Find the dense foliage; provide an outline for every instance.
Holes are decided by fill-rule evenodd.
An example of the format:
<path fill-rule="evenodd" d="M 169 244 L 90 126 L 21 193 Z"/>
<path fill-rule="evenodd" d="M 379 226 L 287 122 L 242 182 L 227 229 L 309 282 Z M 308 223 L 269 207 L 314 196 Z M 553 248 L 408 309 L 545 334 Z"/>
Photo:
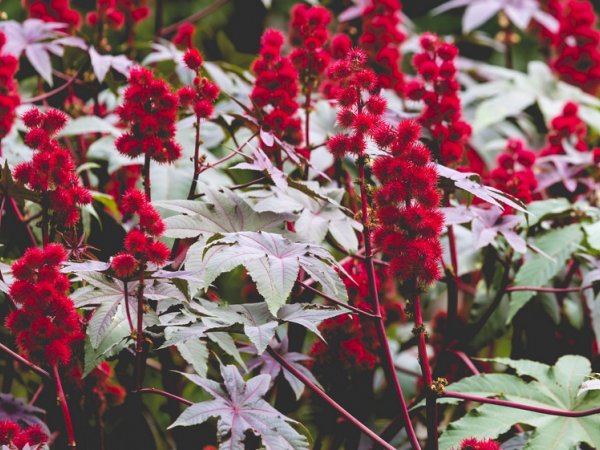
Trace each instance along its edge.
<path fill-rule="evenodd" d="M 1 450 L 242 449 L 582 450 L 600 448 L 600 87 L 600 33 L 593 3 L 585 0 L 462 0 L 414 2 L 394 0 L 219 0 L 200 2 L 129 0 L 7 0 L 0 17 L 0 366 L 0 446 Z"/>

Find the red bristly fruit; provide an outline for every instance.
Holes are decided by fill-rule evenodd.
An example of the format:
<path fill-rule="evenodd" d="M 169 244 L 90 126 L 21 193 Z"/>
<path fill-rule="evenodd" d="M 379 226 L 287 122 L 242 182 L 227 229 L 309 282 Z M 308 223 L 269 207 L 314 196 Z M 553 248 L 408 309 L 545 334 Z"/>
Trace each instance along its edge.
<path fill-rule="evenodd" d="M 441 246 L 439 240 L 444 220 L 442 214 L 438 209 L 440 195 L 437 189 L 437 171 L 431 162 L 429 149 L 419 141 L 420 125 L 412 121 L 402 121 L 396 128 L 386 127 L 377 144 L 388 153 L 376 159 L 373 166 L 373 172 L 382 184 L 375 192 L 375 208 L 378 224 L 374 234 L 374 241 L 390 260 L 389 271 L 404 283 L 416 287 L 423 288 L 440 277 Z"/>
<path fill-rule="evenodd" d="M 456 78 L 456 71 L 455 60 L 458 54 L 458 50 L 454 45 L 443 42 L 435 35 L 431 33 L 424 33 L 419 40 L 422 51 L 414 55 L 412 63 L 417 72 L 418 76 L 406 84 L 406 94 L 409 99 L 424 102 L 424 108 L 419 118 L 421 125 L 430 131 L 433 139 L 432 144 L 432 151 L 438 161 L 446 165 L 454 165 L 461 161 L 472 132 L 470 125 L 463 119 L 461 104 L 459 97 L 460 86 Z"/>
<path fill-rule="evenodd" d="M 43 430 L 40 425 L 33 425 L 24 429 L 17 423 L 9 420 L 0 421 L 0 446 L 8 446 L 5 448 L 21 450 L 29 444 L 28 448 L 33 449 L 42 444 L 45 444 L 48 440 L 48 436 Z"/>
<path fill-rule="evenodd" d="M 491 439 L 480 440 L 473 438 L 469 438 L 462 441 L 459 450 L 500 450 L 501 448 L 499 443 Z"/>
<path fill-rule="evenodd" d="M 292 8 L 291 15 L 289 41 L 294 48 L 289 56 L 299 74 L 299 79 L 304 91 L 305 95 L 313 90 L 329 64 L 330 56 L 325 46 L 329 38 L 328 26 L 331 20 L 331 13 L 326 8 L 319 6 L 310 7 L 301 3 L 296 5 Z"/>
<path fill-rule="evenodd" d="M 156 209 L 149 203 L 143 193 L 135 189 L 127 192 L 123 198 L 122 205 L 124 213 L 138 216 L 138 227 L 130 231 L 126 236 L 124 243 L 125 251 L 114 256 L 111 261 L 111 267 L 116 277 L 123 279 L 130 279 L 141 270 L 145 270 L 147 264 L 151 263 L 160 266 L 165 263 L 170 253 L 169 248 L 159 240 L 165 229 L 165 225 Z"/>
<path fill-rule="evenodd" d="M 66 260 L 67 254 L 62 245 L 52 244 L 43 249 L 35 248 L 28 249 L 23 256 L 12 265 L 12 272 L 15 280 L 10 287 L 9 294 L 20 307 L 9 314 L 6 320 L 6 325 L 14 336 L 19 349 L 24 355 L 37 364 L 46 366 L 67 365 L 71 358 L 73 344 L 83 339 L 79 316 L 76 311 L 73 302 L 67 295 L 70 285 L 69 279 L 60 270 L 61 263 Z"/>
<path fill-rule="evenodd" d="M 401 5 L 399 0 L 372 0 L 362 14 L 363 27 L 359 42 L 360 47 L 366 52 L 369 58 L 369 63 L 377 75 L 380 87 L 394 90 L 397 94 L 402 95 L 404 87 L 404 76 L 401 70 L 402 56 L 400 52 L 400 46 L 406 39 L 405 34 L 400 30 L 401 16 Z"/>
<path fill-rule="evenodd" d="M 45 112 L 41 112 L 36 108 L 32 108 L 23 115 L 23 123 L 30 129 L 25 136 L 25 143 L 35 150 L 31 161 L 17 165 L 12 173 L 16 180 L 47 197 L 49 207 L 53 212 L 53 221 L 56 226 L 65 227 L 75 226 L 79 220 L 80 215 L 78 206 L 88 204 L 93 200 L 89 191 L 83 187 L 77 174 L 75 164 L 70 152 L 60 147 L 56 135 L 66 124 L 68 119 L 66 115 L 60 111 L 51 108 Z"/>
<path fill-rule="evenodd" d="M 176 128 L 178 98 L 171 90 L 166 81 L 155 78 L 152 72 L 146 68 L 136 67 L 131 70 L 129 78 L 129 85 L 124 92 L 124 103 L 117 110 L 122 122 L 128 127 L 129 131 L 120 136 L 115 142 L 118 152 L 132 158 L 142 155 L 146 155 L 151 159 L 160 163 L 171 163 L 181 156 L 182 149 L 174 139 Z"/>
<path fill-rule="evenodd" d="M 521 140 L 515 139 L 510 139 L 507 143 L 506 150 L 498 156 L 497 160 L 498 166 L 490 172 L 490 185 L 512 195 L 527 204 L 533 200 L 534 192 L 538 184 L 532 168 L 535 163 L 536 158 L 536 154 L 530 150 L 526 149 L 524 144 Z"/>
<path fill-rule="evenodd" d="M 15 111 L 20 102 L 20 97 L 18 91 L 18 86 L 15 80 L 15 74 L 18 69 L 18 61 L 13 55 L 7 54 L 3 54 L 3 48 L 6 43 L 6 36 L 0 31 L 0 141 L 9 133 L 13 125 L 16 115 Z"/>
<path fill-rule="evenodd" d="M 299 106 L 296 100 L 298 93 L 298 74 L 289 58 L 281 55 L 281 49 L 285 38 L 282 33 L 273 29 L 267 29 L 261 39 L 261 47 L 259 57 L 252 63 L 252 70 L 257 76 L 250 96 L 253 103 L 258 109 L 257 113 L 261 127 L 271 132 L 280 139 L 292 145 L 297 145 L 302 142 L 301 127 L 301 122 L 297 115 Z M 263 142 L 262 145 L 267 151 L 271 148 Z"/>
<path fill-rule="evenodd" d="M 590 94 L 596 95 L 600 86 L 600 33 L 596 28 L 597 16 L 592 5 L 589 1 L 577 0 L 555 1 L 549 1 L 549 9 L 559 22 L 559 29 L 555 34 L 551 34 L 551 49 L 554 55 L 550 62 L 551 66 L 561 79 L 576 86 L 580 87 Z"/>
<path fill-rule="evenodd" d="M 59 1 L 53 0 L 23 0 L 23 5 L 28 11 L 29 17 L 39 19 L 45 22 L 51 22 L 64 23 L 70 28 L 74 28 L 78 27 L 81 21 L 81 14 L 71 7 L 70 0 L 63 0 Z"/>
<path fill-rule="evenodd" d="M 220 89 L 217 85 L 206 78 L 200 75 L 200 70 L 203 60 L 202 56 L 198 50 L 194 48 L 189 48 L 185 53 L 183 58 L 185 63 L 188 68 L 197 73 L 193 81 L 193 86 L 185 86 L 179 89 L 177 93 L 180 105 L 186 108 L 191 108 L 196 116 L 197 120 L 210 118 L 214 110 L 214 105 L 220 93 Z"/>

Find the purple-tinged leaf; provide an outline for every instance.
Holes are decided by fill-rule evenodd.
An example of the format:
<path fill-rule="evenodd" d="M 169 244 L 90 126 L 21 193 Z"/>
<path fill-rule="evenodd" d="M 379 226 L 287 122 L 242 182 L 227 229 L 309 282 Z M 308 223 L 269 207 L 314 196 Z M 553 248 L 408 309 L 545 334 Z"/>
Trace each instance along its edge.
<path fill-rule="evenodd" d="M 483 24 L 492 17 L 498 13 L 501 8 L 501 4 L 493 1 L 487 1 L 485 2 L 476 2 L 469 5 L 464 14 L 462 23 L 464 32 L 469 33 Z"/>
<path fill-rule="evenodd" d="M 461 172 L 447 167 L 440 164 L 436 165 L 439 176 L 451 180 L 455 186 L 470 193 L 475 196 L 502 209 L 502 203 L 522 212 L 527 213 L 527 211 L 519 200 L 506 193 L 495 188 L 483 185 L 471 179 L 473 177 L 478 177 L 476 173 Z"/>
<path fill-rule="evenodd" d="M 53 85 L 51 60 L 46 47 L 44 44 L 30 44 L 25 49 L 25 53 L 29 61 L 33 67 L 47 83 L 51 86 Z"/>
<path fill-rule="evenodd" d="M 272 147 L 274 144 L 274 137 L 272 133 L 267 131 L 262 128 L 260 130 L 260 137 L 263 143 L 268 147 Z"/>
<path fill-rule="evenodd" d="M 185 375 L 188 379 L 197 384 L 213 396 L 213 400 L 197 403 L 187 408 L 169 428 L 180 426 L 188 426 L 200 424 L 212 417 L 218 418 L 217 428 L 222 441 L 219 449 L 244 450 L 243 442 L 247 431 L 251 431 L 260 437 L 264 446 L 267 450 L 308 450 L 308 443 L 305 437 L 292 428 L 289 423 L 296 423 L 281 414 L 262 398 L 270 388 L 271 376 L 264 374 L 259 375 L 245 382 L 238 370 L 234 365 L 220 367 L 223 380 L 222 386 L 210 380 L 195 376 Z"/>

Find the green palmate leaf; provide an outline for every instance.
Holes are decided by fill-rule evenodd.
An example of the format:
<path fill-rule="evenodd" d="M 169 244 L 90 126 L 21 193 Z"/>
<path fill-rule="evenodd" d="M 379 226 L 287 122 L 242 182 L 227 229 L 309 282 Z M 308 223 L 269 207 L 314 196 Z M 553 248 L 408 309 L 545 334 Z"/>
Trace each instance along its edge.
<path fill-rule="evenodd" d="M 543 253 L 529 254 L 527 259 L 517 273 L 514 285 L 519 286 L 543 286 L 553 279 L 565 265 L 579 245 L 583 237 L 583 233 L 578 223 L 566 227 L 548 232 L 536 240 L 535 244 Z M 518 311 L 536 294 L 532 291 L 513 292 L 511 296 L 510 309 L 507 321 L 511 320 Z"/>
<path fill-rule="evenodd" d="M 600 221 L 592 224 L 583 226 L 583 228 L 586 234 L 587 239 L 587 243 L 595 250 L 600 251 Z"/>
<path fill-rule="evenodd" d="M 295 231 L 302 241 L 318 244 L 322 243 L 328 233 L 341 245 L 350 251 L 356 251 L 358 247 L 356 232 L 362 230 L 361 224 L 345 213 L 344 209 L 339 206 L 345 190 L 334 188 L 321 188 L 311 183 L 306 183 L 310 187 L 320 193 L 325 199 L 291 188 L 284 190 L 275 188 L 259 192 L 253 192 L 252 195 L 262 197 L 256 204 L 255 209 L 259 211 L 270 211 L 280 213 L 288 213 L 297 217 L 294 226 Z"/>
<path fill-rule="evenodd" d="M 528 219 L 530 226 L 538 223 L 547 218 L 559 216 L 571 210 L 573 205 L 564 198 L 553 198 L 543 200 L 535 201 L 527 205 L 527 209 L 529 213 Z"/>
<path fill-rule="evenodd" d="M 190 340 L 177 343 L 176 346 L 181 355 L 194 369 L 196 373 L 203 377 L 206 377 L 208 366 L 208 358 L 209 354 L 205 342 L 198 339 Z"/>
<path fill-rule="evenodd" d="M 209 285 L 222 273 L 227 272 L 242 264 L 256 283 L 259 292 L 264 298 L 272 314 L 276 314 L 280 307 L 284 305 L 296 281 L 301 266 L 315 281 L 320 283 L 325 294 L 344 302 L 348 301 L 345 287 L 339 276 L 333 268 L 335 262 L 329 253 L 318 245 L 295 243 L 277 234 L 261 232 L 249 232 L 231 233 L 213 243 L 203 260 L 205 286 Z"/>
<path fill-rule="evenodd" d="M 560 410 L 581 411 L 600 406 L 600 392 L 594 392 L 578 396 L 579 388 L 590 373 L 591 367 L 589 361 L 581 356 L 568 355 L 560 358 L 554 366 L 550 366 L 531 361 L 502 358 L 489 360 L 509 366 L 517 372 L 518 376 L 504 374 L 482 374 L 467 378 L 448 386 L 447 391 L 462 392 L 483 397 L 500 397 L 507 400 L 538 407 Z M 524 424 L 534 427 L 534 431 L 523 450 L 571 450 L 577 448 L 580 443 L 585 443 L 595 448 L 600 441 L 600 418 L 596 415 L 579 418 L 561 417 L 487 404 L 483 404 L 449 425 L 440 440 L 440 448 L 450 448 L 457 447 L 463 439 L 474 436 L 478 438 L 495 438 L 508 431 L 514 424 Z M 455 403 L 455 399 L 440 399 L 444 403 Z M 519 375 L 534 379 L 527 383 Z"/>
<path fill-rule="evenodd" d="M 126 312 L 128 308 L 131 321 L 135 322 L 137 314 L 137 301 L 138 281 L 129 281 L 126 287 L 123 281 L 110 278 L 100 273 L 83 271 L 78 273 L 78 277 L 89 284 L 74 292 L 72 297 L 77 307 L 88 308 L 94 308 L 94 313 L 89 322 L 86 330 L 92 346 L 96 350 L 113 327 L 116 322 L 128 321 Z M 167 280 L 145 280 L 144 298 L 158 301 L 173 298 L 181 301 L 186 298 L 178 289 Z M 144 313 L 144 327 L 148 327 L 158 323 L 158 319 L 153 309 Z M 127 309 L 125 303 L 127 299 Z"/>
<path fill-rule="evenodd" d="M 177 200 L 154 202 L 155 206 L 181 213 L 165 219 L 167 229 L 164 236 L 176 238 L 188 238 L 201 237 L 205 239 L 215 234 L 220 234 L 244 231 L 272 230 L 281 229 L 283 221 L 290 217 L 286 215 L 269 212 L 258 212 L 244 199 L 234 192 L 226 189 L 220 190 L 206 188 L 204 198 L 198 201 L 188 200 Z"/>
<path fill-rule="evenodd" d="M 255 303 L 226 306 L 203 300 L 198 300 L 190 305 L 191 310 L 196 314 L 195 323 L 185 326 L 176 325 L 165 327 L 166 341 L 162 348 L 181 342 L 206 337 L 216 343 L 227 353 L 234 357 L 239 362 L 241 358 L 231 337 L 221 330 L 241 327 L 244 333 L 256 348 L 258 354 L 262 354 L 273 338 L 276 330 L 281 322 L 292 322 L 303 326 L 314 332 L 319 336 L 318 326 L 322 321 L 348 312 L 339 308 L 319 305 L 296 304 L 292 305 L 286 305 L 280 309 L 276 316 L 271 313 L 266 303 Z"/>
<path fill-rule="evenodd" d="M 269 389 L 271 377 L 263 374 L 245 381 L 235 366 L 222 366 L 221 370 L 223 385 L 201 377 L 186 375 L 190 380 L 201 387 L 214 397 L 214 400 L 194 404 L 185 410 L 170 427 L 195 425 L 200 424 L 212 417 L 218 418 L 217 427 L 218 433 L 222 440 L 220 449 L 235 450 L 243 450 L 245 435 L 248 431 L 260 437 L 264 446 L 268 450 L 301 450 L 309 448 L 306 437 L 298 433 L 290 424 L 295 422 L 281 414 L 262 398 Z"/>

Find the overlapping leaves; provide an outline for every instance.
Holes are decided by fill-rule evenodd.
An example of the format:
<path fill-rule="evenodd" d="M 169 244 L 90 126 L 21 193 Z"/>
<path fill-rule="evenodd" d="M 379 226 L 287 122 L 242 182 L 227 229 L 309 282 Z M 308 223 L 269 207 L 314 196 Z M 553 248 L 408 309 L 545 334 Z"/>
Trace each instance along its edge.
<path fill-rule="evenodd" d="M 480 374 L 462 380 L 447 387 L 448 391 L 461 392 L 484 397 L 499 397 L 511 401 L 555 410 L 582 411 L 600 406 L 600 394 L 597 390 L 578 396 L 578 390 L 591 371 L 590 361 L 580 356 L 568 355 L 560 358 L 554 366 L 550 366 L 532 361 L 501 358 L 493 360 L 512 368 L 518 375 L 500 374 Z M 576 449 L 580 443 L 585 443 L 593 448 L 600 440 L 600 419 L 598 415 L 576 418 L 562 417 L 486 404 L 476 408 L 460 419 L 450 424 L 440 438 L 440 448 L 456 448 L 463 439 L 474 436 L 481 438 L 495 438 L 508 431 L 514 424 L 525 424 L 536 428 L 522 449 L 527 450 L 557 450 Z M 522 377 L 530 378 L 534 381 L 526 382 Z M 456 401 L 443 399 L 447 403 Z"/>

